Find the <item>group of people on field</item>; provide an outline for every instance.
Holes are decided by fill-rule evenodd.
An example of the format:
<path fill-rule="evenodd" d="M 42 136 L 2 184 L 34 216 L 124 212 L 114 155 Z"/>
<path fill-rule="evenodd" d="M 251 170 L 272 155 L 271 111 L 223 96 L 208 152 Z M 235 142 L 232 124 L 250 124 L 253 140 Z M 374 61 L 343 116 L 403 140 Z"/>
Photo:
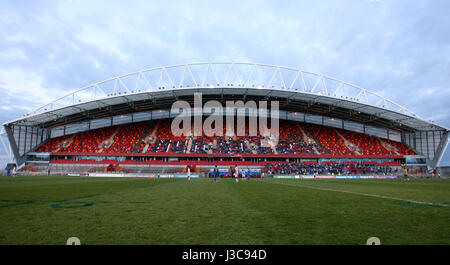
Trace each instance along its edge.
<path fill-rule="evenodd" d="M 15 177 L 17 175 L 17 171 L 15 166 L 13 167 L 12 168 L 12 169 L 9 167 L 6 168 L 6 175 L 9 176 Z"/>
<path fill-rule="evenodd" d="M 237 165 L 233 168 L 234 167 L 230 167 L 230 171 L 232 175 L 235 179 L 236 183 L 240 182 L 239 181 L 239 177 L 244 178 L 244 177 L 248 179 L 250 178 L 250 173 L 248 169 L 246 170 L 241 169 L 241 171 L 239 171 L 239 169 Z M 214 177 L 214 181 L 217 182 L 220 176 L 220 173 L 218 168 L 216 164 L 212 172 Z"/>
<path fill-rule="evenodd" d="M 230 167 L 231 178 L 232 177 L 234 177 L 237 184 L 239 182 L 239 178 L 244 178 L 249 179 L 251 178 L 250 171 L 249 169 L 241 169 L 241 171 L 237 165 L 234 167 Z M 216 166 L 210 171 L 210 176 L 214 177 L 214 181 L 217 182 L 220 177 L 220 173 L 219 169 L 216 164 Z M 189 183 L 191 180 L 191 168 L 189 165 L 186 170 L 187 176 Z"/>

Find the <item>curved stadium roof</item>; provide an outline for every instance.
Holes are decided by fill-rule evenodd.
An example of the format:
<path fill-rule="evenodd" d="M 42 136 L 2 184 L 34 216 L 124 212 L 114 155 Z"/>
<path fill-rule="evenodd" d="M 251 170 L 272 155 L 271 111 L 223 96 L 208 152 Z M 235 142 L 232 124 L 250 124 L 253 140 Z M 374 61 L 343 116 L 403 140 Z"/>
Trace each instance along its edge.
<path fill-rule="evenodd" d="M 425 120 L 406 108 L 376 93 L 344 81 L 319 74 L 292 68 L 265 64 L 243 63 L 211 62 L 209 63 L 194 63 L 152 68 L 131 73 L 92 84 L 70 93 L 23 116 L 5 124 L 16 124 L 49 128 L 103 116 L 106 108 L 109 113 L 118 114 L 157 108 L 169 108 L 174 99 L 188 97 L 195 92 L 202 92 L 204 97 L 219 95 L 222 99 L 235 100 L 237 94 L 246 99 L 276 99 L 280 101 L 280 109 L 290 110 L 339 118 L 402 131 L 421 130 L 448 130 L 447 128 Z"/>

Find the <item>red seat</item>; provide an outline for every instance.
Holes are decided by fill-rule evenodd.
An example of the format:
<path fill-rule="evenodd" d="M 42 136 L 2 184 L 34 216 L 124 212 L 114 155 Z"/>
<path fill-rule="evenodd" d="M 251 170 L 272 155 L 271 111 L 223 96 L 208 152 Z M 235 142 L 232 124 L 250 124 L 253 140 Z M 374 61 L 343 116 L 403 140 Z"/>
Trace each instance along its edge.
<path fill-rule="evenodd" d="M 183 136 L 175 137 L 171 131 L 171 118 L 155 121 L 149 130 L 145 132 L 148 122 L 140 122 L 97 129 L 50 139 L 39 148 L 37 152 L 54 152 L 58 149 L 60 153 L 87 153 L 110 154 L 123 154 L 142 153 L 145 146 L 149 144 L 147 153 L 185 154 L 189 153 L 193 155 L 208 153 L 204 146 L 215 145 L 212 154 L 223 154 L 227 155 L 244 154 L 274 155 L 273 147 L 262 145 L 264 138 L 258 130 L 257 136 L 249 136 L 248 119 L 245 127 L 245 135 L 229 137 L 225 135 L 226 129 L 225 118 L 223 126 L 223 136 L 209 136 L 193 137 L 192 140 Z M 383 146 L 388 144 L 394 147 L 400 155 L 411 155 L 415 153 L 404 144 L 386 139 L 381 140 L 376 137 L 351 131 L 312 124 L 306 124 L 294 121 L 279 120 L 279 139 L 275 149 L 279 155 L 341 155 L 357 157 L 357 152 L 361 155 L 397 155 L 393 149 L 389 150 Z M 155 138 L 150 142 L 138 141 L 153 134 Z M 349 143 L 349 148 L 339 134 L 343 136 Z M 237 128 L 237 122 L 235 118 L 235 135 Z M 192 142 L 189 151 L 188 149 L 190 140 Z M 112 140 L 108 144 L 107 140 Z"/>

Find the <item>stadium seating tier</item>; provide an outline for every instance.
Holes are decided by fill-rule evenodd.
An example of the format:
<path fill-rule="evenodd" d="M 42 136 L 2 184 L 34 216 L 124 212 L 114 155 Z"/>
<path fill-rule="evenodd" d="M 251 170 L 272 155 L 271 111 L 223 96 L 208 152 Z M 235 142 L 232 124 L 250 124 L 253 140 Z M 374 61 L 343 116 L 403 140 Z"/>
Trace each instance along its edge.
<path fill-rule="evenodd" d="M 153 123 L 146 129 L 148 122 L 140 122 L 97 129 L 50 139 L 36 150 L 40 152 L 77 153 L 95 153 L 100 155 L 115 154 L 122 154 L 126 155 L 143 153 L 150 154 L 178 154 L 189 155 L 210 154 L 215 155 L 219 154 L 232 156 L 245 154 L 260 155 L 314 155 L 347 156 L 355 157 L 373 155 L 410 155 L 415 154 L 412 150 L 402 143 L 351 131 L 312 124 L 306 124 L 294 121 L 280 120 L 278 143 L 269 137 L 264 137 L 259 134 L 250 137 L 248 123 L 245 127 L 245 136 L 204 136 L 200 137 L 192 136 L 174 136 L 171 131 L 171 119 L 164 119 Z M 226 126 L 224 124 L 223 129 L 224 135 Z"/>

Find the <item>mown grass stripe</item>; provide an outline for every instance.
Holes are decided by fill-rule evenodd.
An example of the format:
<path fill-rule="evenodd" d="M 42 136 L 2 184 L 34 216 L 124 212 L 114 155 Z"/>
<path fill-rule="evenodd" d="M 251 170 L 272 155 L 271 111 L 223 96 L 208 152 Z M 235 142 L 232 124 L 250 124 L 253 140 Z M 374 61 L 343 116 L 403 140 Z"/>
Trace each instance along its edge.
<path fill-rule="evenodd" d="M 379 198 L 384 199 L 401 201 L 413 203 L 429 205 L 434 206 L 443 206 L 447 208 L 448 204 L 435 203 L 419 201 L 394 197 L 387 196 L 381 195 L 364 193 L 351 191 L 335 189 L 326 188 L 322 187 L 315 187 L 313 186 L 296 184 L 282 183 L 278 180 L 269 181 L 267 180 L 263 180 L 260 182 L 266 183 L 282 185 L 297 187 L 307 188 L 325 191 L 329 191 L 345 193 L 364 196 Z"/>

